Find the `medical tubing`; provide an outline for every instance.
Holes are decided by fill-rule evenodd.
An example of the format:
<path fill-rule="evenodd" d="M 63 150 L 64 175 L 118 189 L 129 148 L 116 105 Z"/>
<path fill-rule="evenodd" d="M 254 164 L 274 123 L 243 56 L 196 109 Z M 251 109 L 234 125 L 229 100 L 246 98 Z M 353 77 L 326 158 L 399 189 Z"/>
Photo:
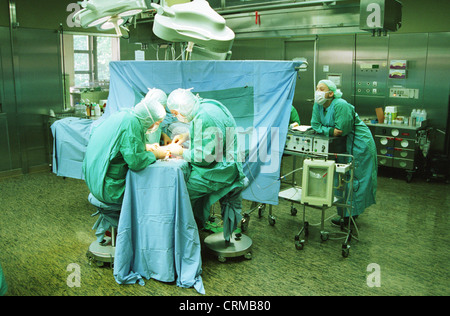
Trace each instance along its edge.
<path fill-rule="evenodd" d="M 278 177 L 277 179 L 268 185 L 264 187 L 260 187 L 255 181 L 255 184 L 259 189 L 263 190 L 268 188 L 277 182 L 282 180 L 283 179 L 287 176 L 299 170 L 303 169 L 303 167 L 296 169 L 287 174 L 283 176 Z M 256 179 L 253 175 L 249 166 L 247 165 L 248 170 L 253 180 L 257 180 Z"/>
<path fill-rule="evenodd" d="M 328 221 L 330 219 L 335 216 L 334 212 L 332 215 L 325 219 L 324 218 L 324 222 Z M 309 226 L 317 226 L 321 225 L 321 222 L 320 222 L 316 224 L 313 224 L 309 223 Z"/>
<path fill-rule="evenodd" d="M 303 169 L 303 167 L 299 168 L 298 168 L 282 176 L 280 176 L 277 180 L 277 181 L 280 180 L 280 181 L 286 177 L 287 176 L 295 172 Z"/>

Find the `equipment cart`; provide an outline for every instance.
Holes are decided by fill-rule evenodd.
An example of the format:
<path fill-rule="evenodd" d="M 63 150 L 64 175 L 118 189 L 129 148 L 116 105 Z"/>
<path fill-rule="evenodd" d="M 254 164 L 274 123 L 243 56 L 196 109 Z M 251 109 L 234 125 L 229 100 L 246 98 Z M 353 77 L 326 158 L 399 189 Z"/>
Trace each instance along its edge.
<path fill-rule="evenodd" d="M 303 249 L 309 233 L 309 223 L 306 218 L 306 208 L 319 209 L 322 211 L 320 226 L 320 237 L 322 241 L 344 239 L 341 249 L 342 257 L 349 257 L 350 242 L 353 238 L 358 241 L 359 232 L 356 224 L 351 215 L 353 184 L 354 161 L 352 155 L 342 154 L 312 154 L 309 152 L 298 152 L 285 150 L 288 154 L 308 157 L 304 160 L 303 169 L 302 186 L 293 186 L 279 192 L 279 198 L 286 200 L 291 202 L 291 214 L 294 215 L 297 211 L 293 204 L 299 204 L 303 206 L 303 222 L 299 232 L 295 235 L 295 247 L 299 250 Z M 325 229 L 325 211 L 329 208 L 334 206 L 343 208 L 349 216 L 348 226 L 341 221 L 341 232 L 330 232 Z M 269 213 L 269 222 L 271 225 L 271 218 L 275 224 L 275 219 L 272 213 L 272 209 L 270 206 Z M 344 159 L 349 159 L 344 163 L 339 163 L 335 162 Z M 330 238 L 331 234 L 344 236 Z"/>

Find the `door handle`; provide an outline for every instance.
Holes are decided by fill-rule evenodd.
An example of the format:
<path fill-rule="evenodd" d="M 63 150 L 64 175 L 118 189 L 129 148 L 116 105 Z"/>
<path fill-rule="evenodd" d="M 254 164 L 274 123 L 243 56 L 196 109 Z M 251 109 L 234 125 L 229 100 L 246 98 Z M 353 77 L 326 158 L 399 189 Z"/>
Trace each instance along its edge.
<path fill-rule="evenodd" d="M 314 102 L 314 99 L 306 99 L 307 102 Z"/>

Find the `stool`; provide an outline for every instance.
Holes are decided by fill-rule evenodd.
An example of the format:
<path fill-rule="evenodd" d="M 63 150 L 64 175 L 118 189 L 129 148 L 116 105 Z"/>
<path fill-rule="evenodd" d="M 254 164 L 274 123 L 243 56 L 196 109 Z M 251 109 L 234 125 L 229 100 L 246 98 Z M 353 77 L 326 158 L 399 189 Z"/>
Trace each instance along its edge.
<path fill-rule="evenodd" d="M 91 216 L 99 215 L 99 217 L 92 229 L 97 229 L 96 234 L 97 240 L 92 242 L 86 254 L 86 255 L 90 262 L 95 264 L 100 267 L 107 263 L 113 264 L 114 260 L 116 244 L 116 233 L 115 233 L 117 226 L 121 208 L 121 204 L 107 204 L 98 200 L 90 193 L 88 198 L 89 202 L 97 208 L 97 212 Z M 111 230 L 111 237 L 105 237 L 105 232 Z"/>
<path fill-rule="evenodd" d="M 242 192 L 248 185 L 248 179 L 245 177 L 243 187 L 236 188 L 231 191 L 222 198 L 220 200 L 222 214 L 222 218 L 224 222 L 224 231 L 212 234 L 205 238 L 204 242 L 206 246 L 211 252 L 217 256 L 220 262 L 225 262 L 227 257 L 236 257 L 243 256 L 247 259 L 251 259 L 252 255 L 251 251 L 252 241 L 249 237 L 241 233 L 235 234 L 233 233 L 237 226 L 237 222 L 242 219 L 241 213 L 242 209 Z M 240 216 L 235 216 L 236 213 Z"/>

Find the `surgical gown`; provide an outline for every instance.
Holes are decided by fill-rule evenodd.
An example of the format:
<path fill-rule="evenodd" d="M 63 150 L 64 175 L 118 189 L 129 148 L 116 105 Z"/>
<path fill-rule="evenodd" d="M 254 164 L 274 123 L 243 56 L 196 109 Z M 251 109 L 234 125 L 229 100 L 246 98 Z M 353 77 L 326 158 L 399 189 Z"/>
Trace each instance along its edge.
<path fill-rule="evenodd" d="M 146 168 L 146 167 L 157 160 L 154 154 L 145 150 L 145 131 L 140 119 L 135 116 L 131 110 L 123 110 L 112 115 L 94 129 L 90 138 L 83 163 L 83 171 L 86 183 L 92 194 L 99 200 L 107 204 L 122 204 L 125 187 L 125 180 L 128 169 L 136 171 Z"/>
<path fill-rule="evenodd" d="M 191 164 L 192 170 L 187 185 L 188 190 L 194 214 L 200 225 L 203 226 L 209 218 L 210 209 L 211 205 L 218 201 L 232 190 L 236 188 L 243 188 L 245 176 L 242 169 L 242 164 L 238 157 L 237 137 L 235 133 L 236 125 L 234 118 L 225 106 L 219 102 L 214 100 L 202 99 L 199 109 L 195 115 L 190 128 L 190 149 L 184 151 L 183 158 Z M 221 214 L 229 218 L 235 216 L 235 223 L 239 222 L 240 213 L 238 214 Z"/>
<path fill-rule="evenodd" d="M 290 116 L 289 125 L 293 123 L 298 123 L 300 126 L 300 119 L 297 111 L 293 105 L 291 107 L 291 112 Z"/>
<path fill-rule="evenodd" d="M 353 186 L 352 211 L 352 216 L 361 214 L 366 208 L 375 203 L 377 184 L 377 163 L 376 146 L 369 128 L 360 119 L 353 106 L 344 100 L 339 98 L 333 100 L 327 109 L 316 103 L 314 104 L 311 122 L 311 126 L 317 133 L 329 136 L 333 136 L 334 128 L 342 130 L 342 136 L 347 136 L 346 147 L 346 153 L 354 155 L 355 164 Z M 344 212 L 338 208 L 338 214 L 342 216 L 348 216 L 348 214 L 341 214 Z M 340 195 L 337 190 L 335 194 Z M 348 194 L 348 186 L 346 191 Z"/>

